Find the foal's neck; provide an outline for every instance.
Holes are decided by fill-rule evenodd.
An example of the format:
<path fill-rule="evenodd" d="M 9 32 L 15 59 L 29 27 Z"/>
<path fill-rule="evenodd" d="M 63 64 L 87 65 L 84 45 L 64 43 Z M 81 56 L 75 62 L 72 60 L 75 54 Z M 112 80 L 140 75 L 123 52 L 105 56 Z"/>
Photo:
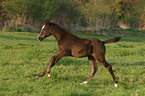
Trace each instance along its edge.
<path fill-rule="evenodd" d="M 74 36 L 74 35 L 68 32 L 62 28 L 57 25 L 55 25 L 54 27 L 53 25 L 52 35 L 54 36 L 57 41 L 59 41 L 65 38 L 67 37 L 65 36 L 70 36 L 70 35 Z"/>

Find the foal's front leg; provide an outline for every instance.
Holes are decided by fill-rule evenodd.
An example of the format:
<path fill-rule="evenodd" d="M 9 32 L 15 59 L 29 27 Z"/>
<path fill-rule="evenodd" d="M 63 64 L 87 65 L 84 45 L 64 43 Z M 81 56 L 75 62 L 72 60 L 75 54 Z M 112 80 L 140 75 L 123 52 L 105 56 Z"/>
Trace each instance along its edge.
<path fill-rule="evenodd" d="M 91 74 L 88 78 L 87 80 L 82 83 L 79 84 L 87 84 L 91 79 L 93 77 L 97 70 L 97 65 L 95 60 L 93 56 L 88 56 L 89 62 L 92 68 L 92 70 Z"/>
<path fill-rule="evenodd" d="M 51 58 L 49 65 L 42 73 L 35 77 L 38 78 L 44 76 L 47 72 L 48 74 L 49 79 L 51 77 L 50 72 L 51 67 L 53 67 L 62 57 L 66 56 L 65 52 L 60 52 L 58 53 Z"/>

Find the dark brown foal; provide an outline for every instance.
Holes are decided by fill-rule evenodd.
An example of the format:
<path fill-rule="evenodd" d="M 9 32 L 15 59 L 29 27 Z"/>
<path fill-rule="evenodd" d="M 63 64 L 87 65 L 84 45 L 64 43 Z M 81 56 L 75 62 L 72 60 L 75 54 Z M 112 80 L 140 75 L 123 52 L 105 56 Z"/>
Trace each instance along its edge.
<path fill-rule="evenodd" d="M 118 42 L 120 39 L 120 37 L 117 37 L 109 39 L 104 41 L 100 41 L 99 39 L 93 38 L 80 38 L 66 31 L 60 27 L 56 24 L 55 23 L 51 23 L 47 20 L 42 28 L 41 32 L 37 38 L 40 41 L 44 40 L 47 37 L 51 35 L 53 35 L 57 41 L 58 45 L 59 52 L 51 58 L 50 62 L 48 66 L 42 73 L 35 77 L 38 78 L 45 75 L 47 73 L 48 73 L 48 77 L 51 77 L 50 73 L 51 67 L 53 67 L 61 58 L 66 56 L 81 57 L 88 57 L 88 59 L 91 65 L 92 69 L 91 75 L 89 76 L 87 80 L 79 84 L 84 84 L 88 83 L 96 72 L 97 71 L 97 67 L 96 60 L 104 66 L 110 73 L 115 83 L 115 87 L 117 87 L 118 81 L 115 76 L 113 71 L 111 65 L 107 63 L 107 61 L 105 59 L 105 45 L 103 45 L 109 43 Z"/>

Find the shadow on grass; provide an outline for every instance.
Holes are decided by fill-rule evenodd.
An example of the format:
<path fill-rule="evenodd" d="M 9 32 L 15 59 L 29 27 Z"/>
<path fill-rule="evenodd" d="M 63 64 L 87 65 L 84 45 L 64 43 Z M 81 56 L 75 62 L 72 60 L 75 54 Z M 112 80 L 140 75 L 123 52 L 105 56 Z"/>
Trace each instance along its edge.
<path fill-rule="evenodd" d="M 70 96 L 92 96 L 92 94 L 87 93 L 86 95 L 85 93 L 83 94 L 71 93 Z"/>
<path fill-rule="evenodd" d="M 108 63 L 113 66 L 145 66 L 145 62 L 143 60 L 142 62 L 134 63 L 130 64 L 126 63 L 117 64 L 119 63 L 113 62 L 109 63 L 108 61 Z"/>
<path fill-rule="evenodd" d="M 85 65 L 90 65 L 89 61 L 86 57 L 81 58 L 71 57 L 67 56 L 69 57 L 65 57 L 60 60 L 57 64 L 58 66 L 61 65 L 67 66 L 74 65 L 82 66 Z M 85 58 L 85 61 L 84 59 Z"/>
<path fill-rule="evenodd" d="M 3 38 L 13 40 L 11 39 L 20 40 L 35 40 L 36 42 L 37 38 L 32 38 L 20 37 L 16 36 L 18 37 L 14 36 L 0 36 L 0 38 Z"/>
<path fill-rule="evenodd" d="M 138 36 L 140 37 L 134 36 L 129 36 L 131 37 L 126 36 L 122 36 L 124 37 L 121 37 L 121 41 L 126 42 L 145 42 L 145 40 L 144 36 Z"/>
<path fill-rule="evenodd" d="M 36 38 L 21 37 L 15 36 L 8 36 L 2 35 L 4 36 L 0 36 L 0 38 L 3 38 L 11 40 L 25 40 L 34 41 L 38 41 L 36 36 Z M 57 42 L 55 40 L 51 40 L 47 39 L 42 42 Z"/>
<path fill-rule="evenodd" d="M 143 62 L 141 62 L 130 64 L 127 63 L 121 64 L 119 66 L 140 66 L 145 66 L 145 62 L 141 61 Z M 116 66 L 119 64 L 116 65 L 116 63 L 111 63 L 111 65 Z"/>
<path fill-rule="evenodd" d="M 137 62 L 139 63 L 129 64 L 125 63 L 124 65 L 129 66 L 145 66 L 145 62 Z"/>

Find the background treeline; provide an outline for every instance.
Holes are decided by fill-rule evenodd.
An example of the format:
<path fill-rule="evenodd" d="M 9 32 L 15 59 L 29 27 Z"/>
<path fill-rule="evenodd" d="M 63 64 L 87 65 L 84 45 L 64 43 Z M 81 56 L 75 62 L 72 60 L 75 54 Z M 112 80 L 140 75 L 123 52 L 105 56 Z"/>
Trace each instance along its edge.
<path fill-rule="evenodd" d="M 96 31 L 102 29 L 106 29 L 118 27 L 141 29 L 145 27 L 145 0 L 0 0 L 0 28 L 1 30 L 14 31 L 31 31 L 35 32 L 39 31 L 40 28 L 46 19 L 49 18 L 51 22 L 52 21 L 66 28 L 71 31 L 91 30 L 95 30 Z"/>

